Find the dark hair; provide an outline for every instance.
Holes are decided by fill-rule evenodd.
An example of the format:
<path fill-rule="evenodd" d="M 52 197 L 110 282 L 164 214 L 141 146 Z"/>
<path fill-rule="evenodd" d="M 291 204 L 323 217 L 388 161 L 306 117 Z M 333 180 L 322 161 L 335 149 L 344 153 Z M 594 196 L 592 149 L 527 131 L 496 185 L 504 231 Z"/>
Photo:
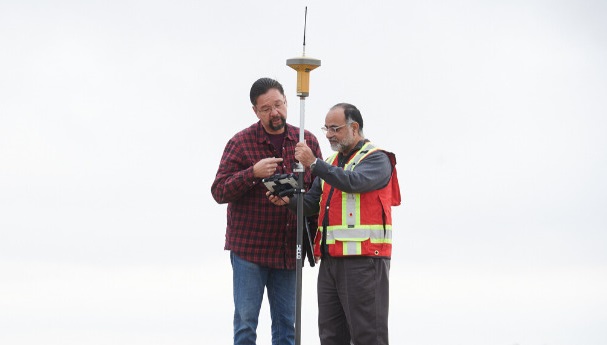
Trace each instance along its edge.
<path fill-rule="evenodd" d="M 344 110 L 345 118 L 346 122 L 353 121 L 353 122 L 357 122 L 359 124 L 359 128 L 362 132 L 363 126 L 363 120 L 362 116 L 360 112 L 354 105 L 347 103 L 339 103 L 335 105 L 330 109 L 332 110 L 336 108 L 341 108 Z"/>
<path fill-rule="evenodd" d="M 254 107 L 259 96 L 264 94 L 271 89 L 277 89 L 284 97 L 284 91 L 282 85 L 277 81 L 273 79 L 269 78 L 261 78 L 256 81 L 253 84 L 250 91 L 250 100 Z"/>

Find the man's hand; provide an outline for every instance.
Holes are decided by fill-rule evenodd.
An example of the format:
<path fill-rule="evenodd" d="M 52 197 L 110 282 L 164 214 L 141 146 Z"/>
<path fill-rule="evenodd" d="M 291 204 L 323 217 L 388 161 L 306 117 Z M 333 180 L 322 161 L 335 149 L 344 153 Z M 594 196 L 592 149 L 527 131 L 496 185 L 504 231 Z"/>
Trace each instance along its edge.
<path fill-rule="evenodd" d="M 290 199 L 289 197 L 280 197 L 276 195 L 275 195 L 268 191 L 267 193 L 266 191 L 266 195 L 270 201 L 271 202 L 276 205 L 279 206 L 283 206 L 289 203 Z"/>
<path fill-rule="evenodd" d="M 304 165 L 304 167 L 309 168 L 310 166 L 316 159 L 312 151 L 307 145 L 305 142 L 299 142 L 296 144 L 295 153 L 295 157 L 300 163 Z"/>
<path fill-rule="evenodd" d="M 278 163 L 282 162 L 284 158 L 276 158 L 270 157 L 272 158 L 265 158 L 256 163 L 253 167 L 253 173 L 256 178 L 266 178 L 274 175 L 279 164 Z"/>

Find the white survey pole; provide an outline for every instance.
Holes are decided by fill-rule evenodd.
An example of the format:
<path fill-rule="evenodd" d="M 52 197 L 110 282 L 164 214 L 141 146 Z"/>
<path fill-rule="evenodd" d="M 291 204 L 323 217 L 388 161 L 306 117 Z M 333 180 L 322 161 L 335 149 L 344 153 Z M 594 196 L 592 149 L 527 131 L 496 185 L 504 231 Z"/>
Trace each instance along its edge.
<path fill-rule="evenodd" d="M 303 244 L 303 233 L 304 223 L 303 208 L 305 167 L 300 163 L 298 163 L 293 171 L 298 173 L 298 189 L 300 192 L 297 199 L 297 231 L 296 254 L 296 304 L 295 327 L 295 345 L 301 345 L 301 312 L 302 290 Z M 309 83 L 310 71 L 320 66 L 320 60 L 312 58 L 305 57 L 305 23 L 304 25 L 304 39 L 302 56 L 294 58 L 288 59 L 286 64 L 297 71 L 297 94 L 300 98 L 300 123 L 299 142 L 304 142 L 305 114 L 305 99 L 309 94 Z M 305 18 L 307 19 L 307 6 Z"/>

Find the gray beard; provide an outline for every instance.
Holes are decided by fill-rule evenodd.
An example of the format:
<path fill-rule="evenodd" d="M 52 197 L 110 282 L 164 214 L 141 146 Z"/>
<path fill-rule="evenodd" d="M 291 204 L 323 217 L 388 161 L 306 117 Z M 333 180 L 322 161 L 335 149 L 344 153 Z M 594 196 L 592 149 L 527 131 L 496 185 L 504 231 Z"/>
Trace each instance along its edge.
<path fill-rule="evenodd" d="M 331 148 L 332 150 L 337 152 L 341 152 L 341 150 L 345 147 L 340 143 L 331 143 Z"/>
<path fill-rule="evenodd" d="M 348 146 L 352 144 L 353 140 L 353 139 L 351 136 L 350 138 L 346 138 L 348 139 L 343 141 L 345 142 L 332 143 L 330 144 L 333 151 L 340 152 L 344 154 L 346 154 L 349 152 L 344 152 L 344 151 Z"/>

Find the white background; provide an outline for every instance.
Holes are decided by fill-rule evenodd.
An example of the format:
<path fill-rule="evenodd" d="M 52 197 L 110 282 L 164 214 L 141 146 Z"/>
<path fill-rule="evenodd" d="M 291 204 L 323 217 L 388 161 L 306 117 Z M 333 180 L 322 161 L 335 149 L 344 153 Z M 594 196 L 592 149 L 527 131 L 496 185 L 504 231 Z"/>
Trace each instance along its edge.
<path fill-rule="evenodd" d="M 271 77 L 283 82 L 289 103 L 289 122 L 299 126 L 299 99 L 295 96 L 296 73 L 284 63 L 302 53 L 304 8 L 308 6 L 307 55 L 322 60 L 322 66 L 312 72 L 304 126 L 318 136 L 325 156 L 332 153 L 320 129 L 329 106 L 350 101 L 362 110 L 366 137 L 396 153 L 404 205 L 394 209 L 394 252 L 391 274 L 390 328 L 392 344 L 433 345 L 602 345 L 607 343 L 607 102 L 607 4 L 603 1 L 281 1 L 0 1 L 0 344 L 126 344 L 232 344 L 231 268 L 224 247 L 225 205 L 216 205 L 209 192 L 226 140 L 256 120 L 248 98 L 250 85 L 259 77 Z M 304 273 L 302 344 L 318 344 L 315 293 L 316 270 L 306 266 Z M 270 344 L 269 313 L 265 301 L 259 325 L 259 344 Z"/>

